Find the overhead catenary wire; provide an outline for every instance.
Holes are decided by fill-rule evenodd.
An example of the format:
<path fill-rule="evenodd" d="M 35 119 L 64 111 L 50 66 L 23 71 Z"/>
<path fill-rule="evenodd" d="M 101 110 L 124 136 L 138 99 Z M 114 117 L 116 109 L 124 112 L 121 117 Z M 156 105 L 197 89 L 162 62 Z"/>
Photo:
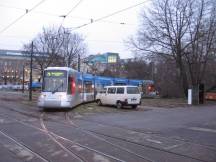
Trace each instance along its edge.
<path fill-rule="evenodd" d="M 91 18 L 87 17 L 70 16 L 69 15 L 81 2 L 80 0 L 67 14 L 63 15 L 57 14 L 58 13 L 53 13 L 42 11 L 34 11 L 34 14 L 40 14 L 44 15 L 51 16 L 59 18 L 60 16 L 60 18 L 63 17 L 64 19 L 62 21 L 60 26 L 62 26 L 62 22 L 63 23 L 65 18 L 67 18 L 65 17 L 74 19 L 87 20 L 91 20 Z M 130 26 L 136 26 L 135 24 L 131 24 L 122 22 L 119 22 L 107 20 L 100 20 L 105 23 L 115 24 L 119 25 L 118 24 Z M 23 8 L 12 6 L 1 4 L 0 3 L 0 7 L 5 8 L 9 8 L 13 9 L 27 11 L 25 10 L 27 9 Z"/>
<path fill-rule="evenodd" d="M 119 23 L 118 22 L 109 21 L 107 20 L 103 20 L 105 19 L 112 16 L 116 15 L 120 13 L 136 7 L 141 5 L 145 3 L 150 0 L 145 0 L 145 1 L 128 7 L 114 12 L 109 14 L 96 19 L 87 18 L 83 18 L 81 19 L 86 19 L 91 20 L 91 22 L 86 24 L 81 25 L 73 28 L 70 30 L 74 30 L 91 24 L 100 21 L 110 23 L 117 24 Z M 0 32 L 1 33 L 8 29 L 11 26 L 21 19 L 21 18 L 34 9 L 39 5 L 45 1 L 46 0 L 43 0 L 31 9 L 29 10 L 24 9 L 22 10 L 26 10 L 26 13 L 22 15 L 12 23 L 6 27 L 6 28 L 1 31 Z M 74 9 L 78 7 L 82 1 L 83 0 L 79 0 L 76 4 L 66 15 L 62 15 L 63 19 L 64 18 L 62 22 L 63 24 L 64 19 L 67 17 L 72 17 L 68 15 L 70 15 Z M 61 17 L 59 15 L 51 13 L 36 11 L 34 12 L 37 13 L 44 14 L 48 15 Z M 9 6 L 5 6 L 0 4 L 0 6 L 5 7 L 13 8 L 17 9 L 23 9 L 21 8 L 20 8 Z M 103 41 L 105 44 L 105 42 L 108 43 L 108 42 L 111 43 L 121 43 L 123 42 L 109 41 Z M 126 23 L 120 23 L 118 24 L 122 24 L 127 25 Z M 129 25 L 133 25 L 135 24 L 127 24 Z M 93 40 L 91 41 L 95 42 L 95 40 Z M 78 17 L 73 17 L 76 18 L 80 18 Z M 97 42 L 102 42 L 100 41 L 99 41 Z M 62 27 L 62 23 L 61 25 Z"/>
<path fill-rule="evenodd" d="M 46 1 L 47 0 L 43 0 L 41 1 L 34 6 L 30 9 L 25 9 L 25 13 L 20 16 L 8 25 L 0 31 L 0 34 L 7 30 L 9 28 L 16 23 L 21 19 L 27 14 L 33 10 Z"/>
<path fill-rule="evenodd" d="M 146 1 L 133 5 L 128 7 L 114 12 L 109 14 L 96 19 L 91 19 L 91 21 L 90 22 L 76 27 L 71 30 L 75 30 L 86 26 L 92 24 L 96 22 L 101 21 L 104 19 L 109 18 L 107 17 L 111 17 L 118 14 L 131 9 L 139 6 L 142 5 L 148 1 L 150 0 L 144 0 Z"/>
<path fill-rule="evenodd" d="M 79 0 L 75 5 L 76 6 L 72 6 L 74 7 L 65 15 L 64 15 L 59 16 L 64 18 L 63 19 L 61 23 L 60 28 L 61 28 L 63 24 L 65 19 L 78 7 L 83 0 Z"/>

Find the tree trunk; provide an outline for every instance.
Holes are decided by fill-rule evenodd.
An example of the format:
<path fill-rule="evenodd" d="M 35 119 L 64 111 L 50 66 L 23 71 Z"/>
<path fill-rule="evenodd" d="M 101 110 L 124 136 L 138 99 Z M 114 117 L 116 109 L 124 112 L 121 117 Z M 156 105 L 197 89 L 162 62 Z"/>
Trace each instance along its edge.
<path fill-rule="evenodd" d="M 188 90 L 189 86 L 188 83 L 188 79 L 184 65 L 182 61 L 182 59 L 179 55 L 179 57 L 177 57 L 176 64 L 177 64 L 180 71 L 180 78 L 182 83 L 183 91 L 186 98 L 188 95 Z"/>

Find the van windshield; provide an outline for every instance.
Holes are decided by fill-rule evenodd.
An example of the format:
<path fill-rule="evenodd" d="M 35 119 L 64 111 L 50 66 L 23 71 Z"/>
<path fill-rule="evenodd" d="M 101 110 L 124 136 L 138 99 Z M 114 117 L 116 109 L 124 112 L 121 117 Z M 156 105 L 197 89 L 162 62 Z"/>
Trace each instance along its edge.
<path fill-rule="evenodd" d="M 127 94 L 140 94 L 138 87 L 127 87 Z"/>

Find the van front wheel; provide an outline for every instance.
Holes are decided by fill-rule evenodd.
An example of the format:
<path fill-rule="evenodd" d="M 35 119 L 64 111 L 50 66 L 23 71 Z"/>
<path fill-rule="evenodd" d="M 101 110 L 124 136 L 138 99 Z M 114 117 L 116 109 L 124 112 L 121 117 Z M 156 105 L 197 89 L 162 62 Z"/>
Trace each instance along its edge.
<path fill-rule="evenodd" d="M 122 108 L 122 104 L 119 100 L 116 104 L 116 106 L 118 109 Z"/>
<path fill-rule="evenodd" d="M 102 106 L 102 104 L 101 100 L 97 100 L 97 105 Z"/>
<path fill-rule="evenodd" d="M 135 109 L 137 108 L 137 105 L 132 105 L 132 108 Z"/>

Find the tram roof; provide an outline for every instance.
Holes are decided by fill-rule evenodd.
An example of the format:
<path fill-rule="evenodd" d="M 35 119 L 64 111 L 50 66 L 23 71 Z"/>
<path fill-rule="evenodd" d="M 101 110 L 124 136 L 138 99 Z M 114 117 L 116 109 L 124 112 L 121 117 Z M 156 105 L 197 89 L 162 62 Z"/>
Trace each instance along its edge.
<path fill-rule="evenodd" d="M 73 69 L 68 67 L 48 67 L 44 70 L 64 70 L 68 71 L 72 70 L 73 71 L 77 71 Z"/>

